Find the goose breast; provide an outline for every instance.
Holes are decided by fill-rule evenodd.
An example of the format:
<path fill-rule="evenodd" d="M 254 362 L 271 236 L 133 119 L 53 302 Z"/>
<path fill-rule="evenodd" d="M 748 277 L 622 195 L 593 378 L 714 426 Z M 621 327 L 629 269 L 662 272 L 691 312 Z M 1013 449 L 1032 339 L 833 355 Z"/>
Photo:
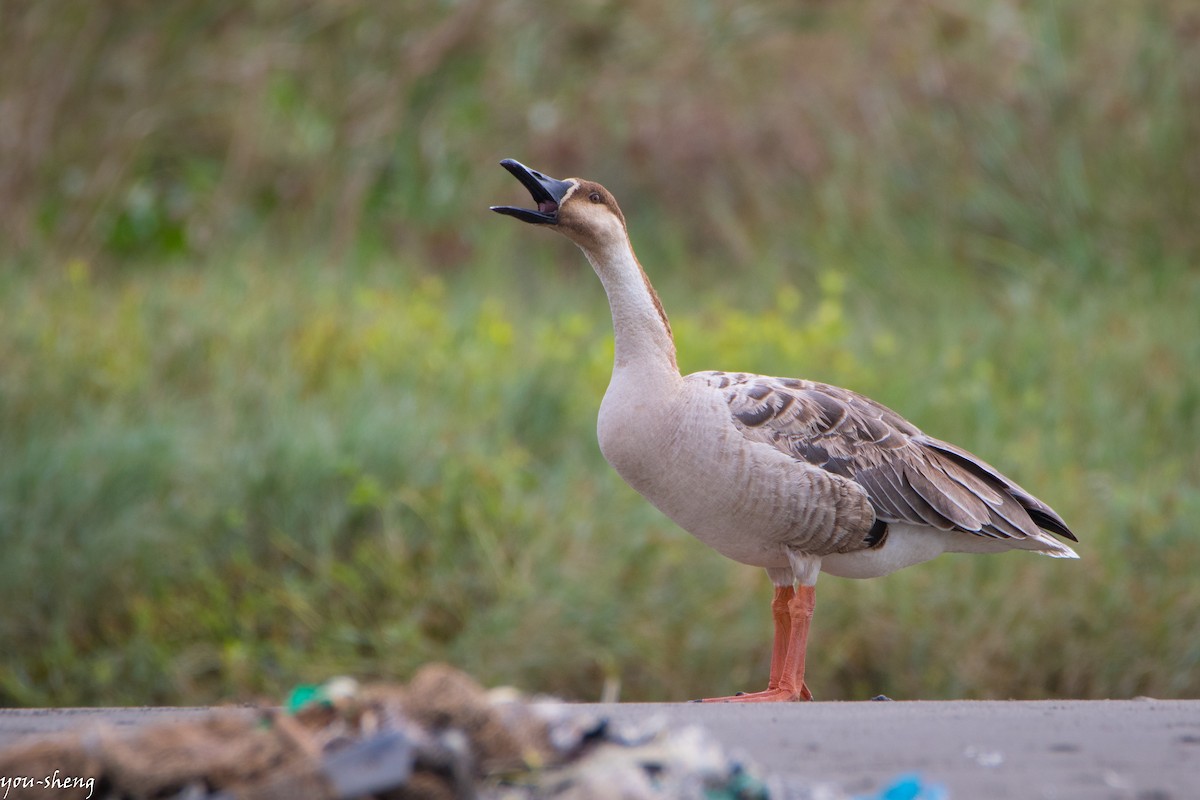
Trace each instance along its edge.
<path fill-rule="evenodd" d="M 728 558 L 747 564 L 775 570 L 789 567 L 788 550 L 819 556 L 860 549 L 876 517 L 864 488 L 844 477 L 807 462 L 771 444 L 746 436 L 731 408 L 730 399 L 717 372 L 686 376 L 671 392 L 638 392 L 626 381 L 613 381 L 602 405 L 597 434 L 604 457 L 624 480 L 681 527 Z"/>

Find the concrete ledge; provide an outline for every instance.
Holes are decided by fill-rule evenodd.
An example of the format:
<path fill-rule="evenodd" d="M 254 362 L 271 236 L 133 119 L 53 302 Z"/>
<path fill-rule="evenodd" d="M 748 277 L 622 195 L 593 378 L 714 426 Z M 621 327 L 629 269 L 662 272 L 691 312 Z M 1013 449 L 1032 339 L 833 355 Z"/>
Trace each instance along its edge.
<path fill-rule="evenodd" d="M 951 798 L 1182 800 L 1200 797 L 1200 700 L 1164 701 L 1146 699 L 1122 701 L 1039 701 L 828 702 L 760 705 L 712 704 L 579 704 L 577 711 L 632 722 L 661 719 L 672 725 L 701 725 L 731 750 L 757 766 L 785 796 L 799 798 L 876 793 L 899 775 L 918 772 L 925 781 L 944 785 Z M 192 718 L 209 710 L 201 708 L 0 709 L 0 749 L 25 740 L 96 722 L 131 728 Z"/>

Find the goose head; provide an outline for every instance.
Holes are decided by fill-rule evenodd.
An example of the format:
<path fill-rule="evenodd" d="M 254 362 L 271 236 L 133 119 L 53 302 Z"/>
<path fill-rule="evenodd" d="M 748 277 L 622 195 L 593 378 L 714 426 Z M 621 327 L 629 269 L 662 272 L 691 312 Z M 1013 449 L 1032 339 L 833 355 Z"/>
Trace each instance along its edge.
<path fill-rule="evenodd" d="M 491 210 L 533 224 L 549 226 L 562 233 L 587 252 L 598 252 L 614 244 L 626 244 L 628 240 L 624 217 L 612 194 L 598 183 L 577 178 L 559 180 L 527 167 L 512 158 L 499 162 L 523 184 L 530 194 L 537 208 L 527 208 L 511 206 L 492 206 Z"/>

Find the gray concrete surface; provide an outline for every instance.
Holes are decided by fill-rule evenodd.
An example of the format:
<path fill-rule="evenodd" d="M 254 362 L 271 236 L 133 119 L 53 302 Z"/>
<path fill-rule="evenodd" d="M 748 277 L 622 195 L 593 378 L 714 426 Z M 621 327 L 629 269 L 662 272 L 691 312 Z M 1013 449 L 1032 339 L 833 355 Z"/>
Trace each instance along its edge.
<path fill-rule="evenodd" d="M 901 774 L 918 773 L 926 783 L 941 784 L 952 799 L 1200 800 L 1200 701 L 1145 700 L 1120 701 L 972 702 L 825 702 L 781 705 L 583 704 L 578 711 L 634 722 L 660 718 L 673 725 L 696 724 L 708 729 L 718 740 L 756 766 L 786 798 L 840 798 L 875 794 Z M 0 710 L 0 749 L 31 737 L 98 721 L 122 727 L 159 723 L 203 713 L 205 709 L 93 709 Z"/>
<path fill-rule="evenodd" d="M 728 746 L 743 751 L 768 774 L 778 776 L 792 797 L 819 797 L 824 787 L 828 796 L 873 794 L 902 774 L 918 772 L 925 781 L 943 785 L 951 798 L 1060 798 L 1134 800 L 1200 800 L 1200 701 L 1132 701 L 992 702 L 836 702 L 777 705 L 620 705 L 594 708 L 619 719 L 663 712 L 675 723 L 697 723 L 709 729 Z"/>

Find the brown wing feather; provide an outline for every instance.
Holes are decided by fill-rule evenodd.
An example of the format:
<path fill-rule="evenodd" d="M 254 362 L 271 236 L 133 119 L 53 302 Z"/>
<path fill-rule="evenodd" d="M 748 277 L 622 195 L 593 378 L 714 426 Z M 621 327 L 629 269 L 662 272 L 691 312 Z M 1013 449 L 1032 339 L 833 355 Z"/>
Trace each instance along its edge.
<path fill-rule="evenodd" d="M 1052 509 L 983 461 L 963 449 L 928 436 L 889 408 L 848 390 L 816 382 L 751 375 L 713 372 L 692 374 L 688 379 L 701 380 L 725 395 L 735 425 L 751 440 L 767 443 L 800 460 L 857 482 L 867 493 L 878 518 L 886 522 L 904 522 L 995 538 L 1023 538 L 1039 535 L 1039 527 L 1074 541 L 1076 537 Z"/>

